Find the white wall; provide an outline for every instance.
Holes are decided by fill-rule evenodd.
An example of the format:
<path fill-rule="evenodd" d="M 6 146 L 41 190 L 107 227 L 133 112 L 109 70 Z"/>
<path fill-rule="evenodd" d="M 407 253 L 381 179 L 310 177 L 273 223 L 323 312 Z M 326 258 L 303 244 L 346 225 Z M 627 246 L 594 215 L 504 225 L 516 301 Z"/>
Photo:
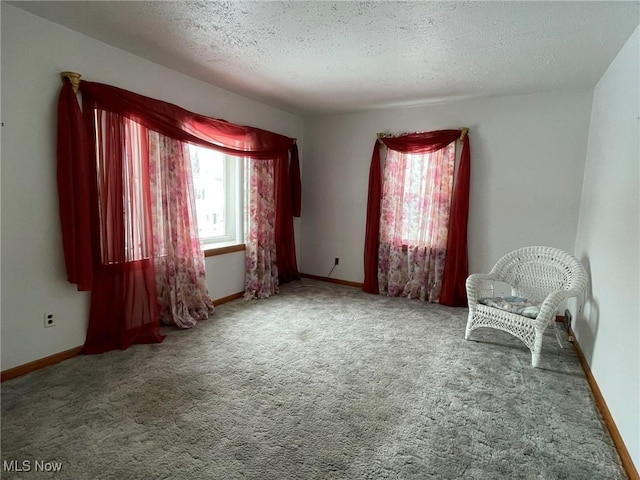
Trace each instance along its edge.
<path fill-rule="evenodd" d="M 577 315 L 574 331 L 617 426 L 638 470 L 640 470 L 640 219 L 640 113 L 639 79 L 640 38 L 640 26 L 626 43 L 595 88 L 575 252 L 590 273 L 590 282 L 582 315 Z"/>
<path fill-rule="evenodd" d="M 426 107 L 369 111 L 355 114 L 327 116 L 305 119 L 305 174 L 303 178 L 302 245 L 300 272 L 325 276 L 331 268 L 335 256 L 341 259 L 332 277 L 359 282 L 363 281 L 363 253 L 369 166 L 377 132 L 411 132 L 464 127 L 470 127 L 471 159 L 471 177 L 469 237 L 470 272 L 487 272 L 499 257 L 518 247 L 529 245 L 549 245 L 572 251 L 574 247 L 592 95 L 591 91 L 566 91 L 553 93 L 484 99 Z"/>
<path fill-rule="evenodd" d="M 1 260 L 2 286 L 1 327 L 2 347 L 1 366 L 3 370 L 84 344 L 89 296 L 78 292 L 66 280 L 60 234 L 56 186 L 55 125 L 57 96 L 61 85 L 59 72 L 67 70 L 80 72 L 87 80 L 103 82 L 174 103 L 191 110 L 237 123 L 250 125 L 301 139 L 303 131 L 302 119 L 175 72 L 35 16 L 2 2 L 2 146 L 1 182 L 2 244 Z M 219 298 L 242 291 L 244 287 L 244 258 L 242 252 L 207 258 L 208 285 L 212 298 Z M 55 313 L 57 326 L 45 330 L 43 326 L 43 312 Z"/>

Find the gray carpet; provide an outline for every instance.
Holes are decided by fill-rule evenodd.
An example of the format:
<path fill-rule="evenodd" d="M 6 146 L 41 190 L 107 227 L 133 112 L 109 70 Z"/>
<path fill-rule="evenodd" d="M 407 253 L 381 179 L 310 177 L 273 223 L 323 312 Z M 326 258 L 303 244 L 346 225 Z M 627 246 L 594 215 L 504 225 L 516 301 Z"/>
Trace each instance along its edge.
<path fill-rule="evenodd" d="M 410 300 L 369 295 L 353 288 L 308 280 L 283 286 L 281 294 L 265 300 L 247 302 L 240 300 L 220 306 L 209 320 L 188 331 L 167 330 L 164 344 L 139 346 L 98 356 L 82 356 L 2 384 L 2 461 L 30 461 L 31 472 L 3 472 L 2 478 L 141 479 L 616 479 L 627 478 L 597 411 L 573 348 L 559 349 L 551 330 L 545 339 L 540 370 L 530 368 L 530 352 L 517 340 L 498 331 L 480 330 L 473 335 L 483 342 L 463 341 L 467 311 Z M 35 460 L 61 462 L 59 474 L 35 472 Z"/>

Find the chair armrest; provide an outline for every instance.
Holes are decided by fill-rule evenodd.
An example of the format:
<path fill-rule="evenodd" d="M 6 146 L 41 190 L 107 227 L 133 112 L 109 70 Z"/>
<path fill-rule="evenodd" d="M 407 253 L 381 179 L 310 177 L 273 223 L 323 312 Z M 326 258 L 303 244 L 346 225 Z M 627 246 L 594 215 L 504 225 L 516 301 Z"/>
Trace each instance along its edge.
<path fill-rule="evenodd" d="M 496 274 L 488 273 L 475 273 L 468 276 L 467 280 L 467 284 L 471 279 L 471 281 L 484 280 L 489 280 L 493 281 L 498 280 L 498 276 Z"/>
<path fill-rule="evenodd" d="M 478 299 L 481 298 L 480 291 L 482 286 L 492 282 L 498 280 L 498 275 L 490 273 L 488 274 L 481 273 L 477 273 L 469 276 L 466 281 L 466 288 L 468 300 L 468 304 L 471 309 L 478 303 Z"/>
<path fill-rule="evenodd" d="M 575 289 L 570 290 L 558 290 L 553 292 L 548 295 L 542 304 L 536 322 L 542 325 L 546 324 L 551 321 L 555 321 L 555 317 L 558 307 L 562 301 L 570 297 L 579 296 L 581 292 Z"/>

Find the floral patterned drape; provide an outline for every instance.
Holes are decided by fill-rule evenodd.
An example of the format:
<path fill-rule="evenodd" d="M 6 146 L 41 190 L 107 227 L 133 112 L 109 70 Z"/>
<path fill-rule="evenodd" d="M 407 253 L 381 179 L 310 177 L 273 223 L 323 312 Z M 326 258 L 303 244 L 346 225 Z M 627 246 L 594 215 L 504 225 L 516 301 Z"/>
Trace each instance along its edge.
<path fill-rule="evenodd" d="M 380 222 L 380 231 L 378 271 L 378 282 L 380 293 L 391 296 L 400 296 L 438 302 L 440 293 L 445 262 L 455 161 L 455 143 L 434 152 L 414 154 L 388 150 L 384 167 Z"/>
<path fill-rule="evenodd" d="M 276 232 L 275 228 L 276 218 L 275 179 L 274 160 L 246 160 L 247 173 L 245 185 L 245 202 L 247 209 L 245 232 L 246 253 L 245 299 L 266 298 L 278 292 L 278 269 L 276 260 Z"/>
<path fill-rule="evenodd" d="M 149 149 L 149 171 L 154 248 L 155 276 L 160 319 L 162 323 L 183 328 L 193 327 L 198 320 L 206 319 L 214 308 L 206 287 L 204 260 L 199 242 L 193 192 L 191 167 L 187 144 L 152 131 L 148 131 Z"/>

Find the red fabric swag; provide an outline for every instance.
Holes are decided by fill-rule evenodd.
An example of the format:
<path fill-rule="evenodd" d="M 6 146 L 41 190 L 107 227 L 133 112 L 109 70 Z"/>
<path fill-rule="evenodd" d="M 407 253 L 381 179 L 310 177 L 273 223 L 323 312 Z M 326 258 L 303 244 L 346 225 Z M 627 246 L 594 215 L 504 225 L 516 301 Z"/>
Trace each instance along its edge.
<path fill-rule="evenodd" d="M 442 149 L 454 141 L 460 138 L 461 130 L 441 130 L 422 133 L 414 133 L 405 135 L 398 137 L 383 137 L 379 139 L 381 140 L 387 148 L 404 153 L 430 153 Z"/>
<path fill-rule="evenodd" d="M 83 97 L 88 96 L 97 108 L 120 114 L 162 134 L 178 140 L 214 149 L 230 155 L 257 158 L 273 158 L 274 154 L 288 152 L 294 140 L 285 136 L 252 127 L 235 125 L 226 121 L 204 116 L 191 112 L 173 104 L 141 95 L 112 86 L 99 83 L 83 81 L 80 86 Z"/>

